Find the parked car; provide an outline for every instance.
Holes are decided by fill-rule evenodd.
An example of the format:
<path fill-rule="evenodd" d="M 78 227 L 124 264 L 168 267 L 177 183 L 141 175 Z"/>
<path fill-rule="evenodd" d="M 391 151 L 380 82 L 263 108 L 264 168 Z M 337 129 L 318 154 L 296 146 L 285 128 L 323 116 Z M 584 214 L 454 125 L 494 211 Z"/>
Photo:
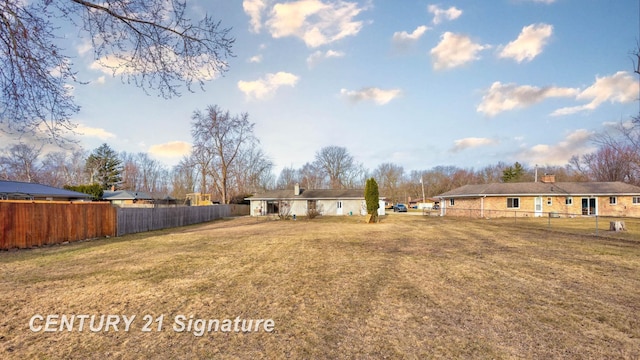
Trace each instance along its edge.
<path fill-rule="evenodd" d="M 403 204 L 396 204 L 393 209 L 394 212 L 407 212 L 407 207 Z"/>

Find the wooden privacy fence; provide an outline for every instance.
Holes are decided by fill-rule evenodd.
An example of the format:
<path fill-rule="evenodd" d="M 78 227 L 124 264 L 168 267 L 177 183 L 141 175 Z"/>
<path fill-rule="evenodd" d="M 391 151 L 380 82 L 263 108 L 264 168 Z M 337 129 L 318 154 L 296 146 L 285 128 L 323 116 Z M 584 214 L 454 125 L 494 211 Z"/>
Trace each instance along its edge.
<path fill-rule="evenodd" d="M 0 249 L 27 248 L 82 240 L 86 239 L 116 235 L 116 210 L 108 203 L 78 202 L 79 203 L 43 201 L 0 201 Z"/>
<path fill-rule="evenodd" d="M 128 234 L 183 226 L 205 222 L 225 217 L 243 215 L 248 214 L 249 209 L 248 205 L 216 205 L 212 206 L 170 207 L 140 208 L 117 208 L 117 236 Z"/>
<path fill-rule="evenodd" d="M 0 251 L 15 248 L 28 248 L 109 236 L 120 236 L 128 234 L 189 225 L 231 216 L 249 215 L 249 205 L 222 205 L 194 207 L 118 208 L 114 207 L 109 203 L 87 202 L 17 201 L 0 201 Z"/>

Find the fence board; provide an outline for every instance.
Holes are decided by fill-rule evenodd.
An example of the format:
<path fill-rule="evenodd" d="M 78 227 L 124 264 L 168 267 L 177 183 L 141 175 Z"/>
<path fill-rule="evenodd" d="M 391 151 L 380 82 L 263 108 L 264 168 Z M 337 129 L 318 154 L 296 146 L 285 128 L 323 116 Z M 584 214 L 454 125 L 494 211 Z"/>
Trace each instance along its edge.
<path fill-rule="evenodd" d="M 116 208 L 112 207 L 109 203 L 83 202 L 78 203 L 45 201 L 0 201 L 0 251 L 15 248 L 28 248 L 108 236 L 120 236 L 128 234 L 196 224 L 230 216 L 248 215 L 250 208 L 246 205 L 222 205 L 195 207 Z"/>
<path fill-rule="evenodd" d="M 230 216 L 244 215 L 248 214 L 248 206 L 228 205 L 215 205 L 213 206 L 171 207 L 141 208 L 128 208 L 126 207 L 117 209 L 117 236 L 134 233 L 177 227 L 195 224 Z"/>
<path fill-rule="evenodd" d="M 108 236 L 115 236 L 116 222 L 116 211 L 109 203 L 100 203 L 80 202 L 76 203 L 66 202 L 36 201 L 0 201 L 0 249 L 27 248 Z"/>

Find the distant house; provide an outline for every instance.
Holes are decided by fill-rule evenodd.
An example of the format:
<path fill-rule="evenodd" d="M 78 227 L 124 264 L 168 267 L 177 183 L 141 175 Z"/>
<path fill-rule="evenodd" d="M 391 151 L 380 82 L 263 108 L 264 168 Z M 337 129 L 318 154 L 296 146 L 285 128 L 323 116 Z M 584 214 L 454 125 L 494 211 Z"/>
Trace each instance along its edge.
<path fill-rule="evenodd" d="M 91 195 L 34 183 L 0 180 L 0 200 L 34 200 L 57 201 L 91 201 Z"/>
<path fill-rule="evenodd" d="M 309 190 L 303 189 L 296 185 L 294 189 L 269 191 L 244 199 L 250 201 L 250 212 L 251 216 L 257 216 L 284 213 L 291 215 L 305 216 L 309 210 L 315 210 L 324 215 L 366 215 L 366 206 L 363 189 L 317 189 Z M 379 204 L 378 215 L 385 215 L 385 204 L 384 197 L 380 197 Z"/>
<path fill-rule="evenodd" d="M 144 192 L 139 191 L 121 190 L 108 190 L 103 192 L 102 200 L 109 201 L 112 205 L 116 206 L 125 207 L 130 206 L 149 207 L 154 205 L 154 199 L 151 194 Z"/>
<path fill-rule="evenodd" d="M 439 199 L 430 198 L 426 198 L 426 200 L 421 199 L 423 198 L 413 199 L 409 198 L 408 205 L 410 208 L 421 209 L 429 209 L 429 210 L 434 208 L 438 206 L 435 205 L 439 205 Z"/>
<path fill-rule="evenodd" d="M 640 187 L 620 182 L 555 182 L 555 177 L 551 175 L 545 175 L 541 182 L 523 183 L 498 183 L 475 185 L 467 185 L 439 195 L 441 207 L 441 215 L 446 216 L 499 217 L 508 216 L 567 216 L 582 215 L 619 216 L 640 217 Z"/>

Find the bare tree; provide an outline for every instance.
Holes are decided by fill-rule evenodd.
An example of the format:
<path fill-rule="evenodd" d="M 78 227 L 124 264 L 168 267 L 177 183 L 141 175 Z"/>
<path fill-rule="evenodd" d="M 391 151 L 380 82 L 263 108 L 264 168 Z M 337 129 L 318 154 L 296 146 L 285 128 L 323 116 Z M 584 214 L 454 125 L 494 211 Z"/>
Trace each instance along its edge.
<path fill-rule="evenodd" d="M 198 189 L 200 193 L 212 193 L 212 186 L 209 185 L 209 169 L 214 162 L 216 155 L 213 148 L 205 146 L 201 146 L 196 150 L 192 151 L 188 161 L 196 172 L 194 179 L 199 186 Z M 192 191 L 196 191 L 195 185 Z"/>
<path fill-rule="evenodd" d="M 233 178 L 236 184 L 236 192 L 234 195 L 243 199 L 246 196 L 254 193 L 267 190 L 269 188 L 273 188 L 273 163 L 264 153 L 261 148 L 253 147 L 248 147 L 241 155 L 235 163 L 233 167 Z"/>
<path fill-rule="evenodd" d="M 39 179 L 39 183 L 55 187 L 60 188 L 66 185 L 76 185 L 68 183 L 67 154 L 62 151 L 55 152 L 47 153 L 42 161 L 42 168 L 41 175 Z"/>
<path fill-rule="evenodd" d="M 181 85 L 192 91 L 194 83 L 202 87 L 204 82 L 228 70 L 227 58 L 233 56 L 231 50 L 234 40 L 229 35 L 230 29 L 221 28 L 219 22 L 206 15 L 198 21 L 193 21 L 187 16 L 186 0 L 111 0 L 101 1 L 79 0 L 54 1 L 48 0 L 5 0 L 0 3 L 0 86 L 0 122 L 12 133 L 38 133 L 44 130 L 49 139 L 60 140 L 61 134 L 74 127 L 69 118 L 79 110 L 68 88 L 69 83 L 78 83 L 71 59 L 56 43 L 60 38 L 56 22 L 70 22 L 79 29 L 79 36 L 88 37 L 92 42 L 95 60 L 121 78 L 123 82 L 159 92 L 165 98 L 180 95 Z"/>
<path fill-rule="evenodd" d="M 603 145 L 595 152 L 582 155 L 581 157 L 575 156 L 570 160 L 571 165 L 579 172 L 587 176 L 590 180 L 597 181 L 619 181 L 631 183 L 637 183 L 637 175 L 633 167 L 633 163 L 629 160 L 638 155 L 631 146 L 616 149 L 611 146 Z"/>
<path fill-rule="evenodd" d="M 404 171 L 403 167 L 392 163 L 382 163 L 373 172 L 373 177 L 377 182 L 379 188 L 379 192 L 386 197 L 396 203 L 400 198 L 400 188 L 404 180 Z"/>
<path fill-rule="evenodd" d="M 120 152 L 120 158 L 122 162 L 122 180 L 121 189 L 126 190 L 137 190 L 140 182 L 140 171 L 138 163 L 137 163 L 135 154 L 124 152 Z"/>
<path fill-rule="evenodd" d="M 299 171 L 299 182 L 301 186 L 306 189 L 319 189 L 325 187 L 324 177 L 321 170 L 316 163 L 305 163 Z"/>
<path fill-rule="evenodd" d="M 640 184 L 640 117 L 636 117 L 631 121 L 621 122 L 612 126 L 610 130 L 597 134 L 594 138 L 594 142 L 599 145 L 601 149 L 606 148 L 615 152 L 622 158 L 628 162 L 628 181 L 632 183 Z"/>
<path fill-rule="evenodd" d="M 7 174 L 7 179 L 26 182 L 38 182 L 38 177 L 39 167 L 38 158 L 41 152 L 41 148 L 34 145 L 29 145 L 22 143 L 21 143 L 10 146 L 6 151 L 6 155 L 1 157 L 0 158 L 0 163 L 3 163 Z"/>
<path fill-rule="evenodd" d="M 337 146 L 330 146 L 320 149 L 315 156 L 315 165 L 325 173 L 328 178 L 330 187 L 334 189 L 344 188 L 344 187 L 348 186 L 349 179 L 357 168 L 358 165 L 349 153 L 346 148 Z"/>
<path fill-rule="evenodd" d="M 180 199 L 184 199 L 187 193 L 191 193 L 195 191 L 195 187 L 197 182 L 197 170 L 195 165 L 191 156 L 186 156 L 172 169 L 171 176 L 171 186 L 172 190 L 171 195 L 176 198 Z"/>
<path fill-rule="evenodd" d="M 211 176 L 216 190 L 220 195 L 222 203 L 229 203 L 230 199 L 233 166 L 241 159 L 245 153 L 257 145 L 257 140 L 253 134 L 254 124 L 249 122 L 247 112 L 232 117 L 228 111 L 222 111 L 218 106 L 209 106 L 205 112 L 195 111 L 193 115 L 192 135 L 194 140 L 193 150 L 194 154 L 207 154 L 207 158 L 211 161 L 207 168 L 207 175 Z"/>
<path fill-rule="evenodd" d="M 122 162 L 122 189 L 130 190 L 143 191 L 156 195 L 163 195 L 167 193 L 169 180 L 169 172 L 162 163 L 149 157 L 147 153 L 140 152 L 136 154 L 123 152 L 119 154 Z"/>
<path fill-rule="evenodd" d="M 348 188 L 357 189 L 364 189 L 367 179 L 370 177 L 368 169 L 361 163 L 356 162 L 352 168 L 347 172 L 345 178 L 344 187 Z"/>
<path fill-rule="evenodd" d="M 296 183 L 300 183 L 298 171 L 292 167 L 286 167 L 281 170 L 280 176 L 279 174 L 276 185 L 277 189 L 292 189 Z"/>

